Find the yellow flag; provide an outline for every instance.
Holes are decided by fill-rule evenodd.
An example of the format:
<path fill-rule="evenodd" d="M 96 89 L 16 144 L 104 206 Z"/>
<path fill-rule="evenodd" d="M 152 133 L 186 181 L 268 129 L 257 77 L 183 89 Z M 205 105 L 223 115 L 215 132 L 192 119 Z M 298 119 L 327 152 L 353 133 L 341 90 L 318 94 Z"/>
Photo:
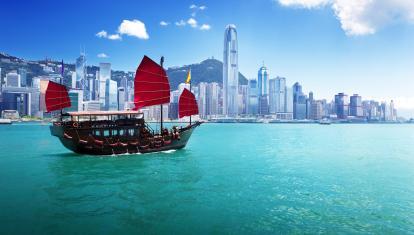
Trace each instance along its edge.
<path fill-rule="evenodd" d="M 186 83 L 189 84 L 191 80 L 191 68 L 188 72 L 187 79 L 186 78 Z"/>

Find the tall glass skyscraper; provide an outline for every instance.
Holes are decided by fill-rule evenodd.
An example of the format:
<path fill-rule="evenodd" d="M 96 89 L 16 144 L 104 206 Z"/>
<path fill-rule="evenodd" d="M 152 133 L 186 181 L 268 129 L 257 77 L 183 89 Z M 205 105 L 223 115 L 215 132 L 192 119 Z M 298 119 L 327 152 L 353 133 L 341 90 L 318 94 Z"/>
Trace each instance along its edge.
<path fill-rule="evenodd" d="M 228 25 L 225 30 L 224 39 L 223 67 L 223 114 L 228 116 L 232 116 L 234 117 L 238 115 L 238 51 L 237 34 L 235 25 Z"/>
<path fill-rule="evenodd" d="M 111 64 L 109 63 L 100 63 L 99 76 L 99 95 L 98 93 L 99 100 L 101 104 L 104 108 L 108 107 L 108 104 L 106 102 L 106 87 L 107 81 L 111 79 Z"/>
<path fill-rule="evenodd" d="M 264 65 L 259 69 L 258 74 L 258 85 L 259 99 L 258 104 L 259 102 L 259 114 L 264 115 L 268 114 L 269 112 L 269 97 L 268 99 L 269 91 L 269 74 L 267 69 Z"/>

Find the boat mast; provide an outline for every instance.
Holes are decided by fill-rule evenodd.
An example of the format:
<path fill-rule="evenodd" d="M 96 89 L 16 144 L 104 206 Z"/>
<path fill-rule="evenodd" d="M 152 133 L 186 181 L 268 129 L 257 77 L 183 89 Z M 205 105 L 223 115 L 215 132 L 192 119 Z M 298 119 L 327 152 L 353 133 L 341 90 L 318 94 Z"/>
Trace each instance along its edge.
<path fill-rule="evenodd" d="M 64 72 L 64 65 L 63 60 L 62 58 L 61 71 L 60 84 L 63 85 L 62 83 Z M 60 111 L 60 119 L 62 122 L 63 118 L 63 108 L 61 108 Z M 62 99 L 60 102 L 62 103 Z"/>
<path fill-rule="evenodd" d="M 161 117 L 160 120 L 161 118 L 160 123 L 160 133 L 162 133 L 163 129 L 163 105 L 161 104 L 160 106 L 161 110 L 160 115 Z M 161 56 L 160 63 L 160 64 L 163 69 L 164 58 L 165 57 Z"/>

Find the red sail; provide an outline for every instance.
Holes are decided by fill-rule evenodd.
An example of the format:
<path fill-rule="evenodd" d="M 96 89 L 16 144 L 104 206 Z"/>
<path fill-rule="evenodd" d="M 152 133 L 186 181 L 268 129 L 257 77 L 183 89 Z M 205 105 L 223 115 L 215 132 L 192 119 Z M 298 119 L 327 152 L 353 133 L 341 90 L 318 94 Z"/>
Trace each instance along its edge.
<path fill-rule="evenodd" d="M 44 80 L 40 82 L 41 90 L 41 94 L 42 98 L 42 102 L 44 106 L 44 111 L 49 112 L 65 108 L 71 106 L 71 104 L 67 89 L 65 86 L 51 81 Z"/>
<path fill-rule="evenodd" d="M 186 117 L 184 116 L 189 116 L 198 114 L 198 107 L 194 94 L 187 89 L 185 87 L 179 99 L 179 118 Z"/>
<path fill-rule="evenodd" d="M 145 107 L 154 105 L 158 105 L 170 102 L 170 86 L 168 78 L 166 73 L 164 69 L 158 64 L 145 55 L 136 72 L 134 83 L 134 98 L 135 110 Z"/>

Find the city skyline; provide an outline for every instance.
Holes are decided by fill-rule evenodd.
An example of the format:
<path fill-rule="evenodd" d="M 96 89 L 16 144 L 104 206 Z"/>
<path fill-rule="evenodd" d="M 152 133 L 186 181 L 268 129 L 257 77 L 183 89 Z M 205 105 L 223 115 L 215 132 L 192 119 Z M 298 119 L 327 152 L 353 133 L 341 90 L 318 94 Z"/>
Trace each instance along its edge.
<path fill-rule="evenodd" d="M 221 47 L 223 28 L 228 24 L 235 23 L 239 32 L 239 71 L 249 78 L 254 78 L 260 65 L 264 61 L 270 72 L 270 78 L 287 77 L 291 86 L 296 80 L 322 98 L 329 99 L 338 92 L 365 94 L 365 99 L 394 100 L 396 105 L 404 116 L 412 116 L 414 103 L 414 99 L 410 89 L 413 85 L 412 59 L 410 57 L 414 51 L 412 43 L 414 32 L 411 22 L 407 15 L 413 9 L 411 4 L 406 2 L 384 4 L 378 9 L 386 15 L 393 9 L 396 13 L 390 16 L 389 22 L 375 23 L 368 14 L 371 6 L 367 3 L 361 7 L 361 16 L 352 16 L 363 26 L 361 31 L 356 31 L 354 26 L 346 26 L 347 20 L 336 16 L 344 5 L 334 1 L 334 5 L 327 1 L 313 1 L 311 5 L 301 4 L 308 1 L 268 1 L 250 3 L 229 1 L 221 4 L 213 2 L 145 3 L 131 3 L 119 4 L 115 7 L 122 9 L 122 14 L 111 11 L 112 4 L 85 3 L 84 8 L 76 9 L 77 17 L 73 17 L 73 6 L 66 6 L 60 11 L 54 4 L 31 2 L 26 3 L 32 7 L 20 9 L 18 3 L 1 3 L 6 12 L 1 17 L 2 27 L 8 36 L 0 39 L 1 51 L 29 59 L 37 59 L 47 57 L 72 61 L 79 56 L 79 52 L 86 49 L 88 64 L 98 64 L 102 62 L 110 62 L 115 69 L 133 71 L 141 55 L 146 54 L 155 57 L 166 55 L 166 67 L 171 66 L 196 63 L 209 57 L 221 58 Z M 113 12 L 106 17 L 86 26 L 78 22 L 89 22 L 91 17 L 101 12 Z M 160 8 L 163 14 L 156 17 L 141 11 L 133 11 L 143 4 L 148 12 Z M 135 25 L 147 32 L 128 31 L 130 25 Z M 48 11 L 48 17 L 60 19 L 55 21 L 45 20 L 42 11 Z M 92 6 L 97 9 L 93 11 L 86 10 Z M 267 32 L 266 36 L 262 36 L 261 32 Z M 223 14 L 231 10 L 232 14 Z M 33 43 L 25 43 L 28 39 Z M 28 23 L 28 16 L 32 21 Z M 364 16 L 368 22 L 363 21 Z"/>

